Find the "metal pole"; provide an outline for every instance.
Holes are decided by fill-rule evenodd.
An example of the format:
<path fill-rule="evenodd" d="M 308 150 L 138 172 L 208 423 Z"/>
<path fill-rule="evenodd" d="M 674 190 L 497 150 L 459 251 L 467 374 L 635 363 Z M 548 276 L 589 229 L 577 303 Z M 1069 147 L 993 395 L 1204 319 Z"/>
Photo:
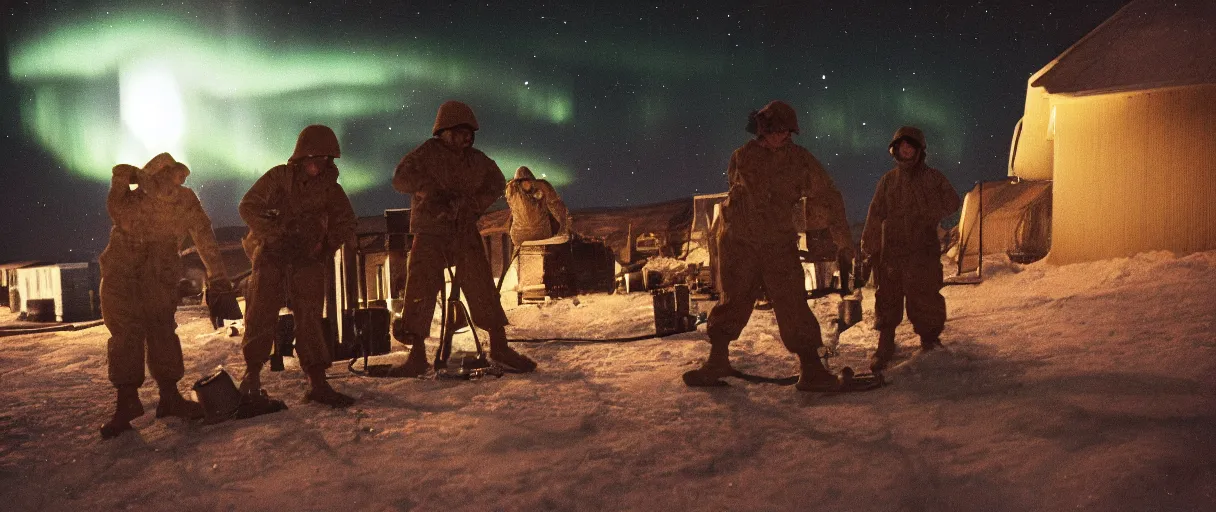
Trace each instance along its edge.
<path fill-rule="evenodd" d="M 965 212 L 966 214 L 965 205 L 960 218 L 958 229 L 958 237 L 959 235 L 958 246 L 956 277 L 961 276 L 966 256 L 968 234 L 963 229 L 966 224 Z M 974 186 L 972 190 L 976 190 Z"/>
<path fill-rule="evenodd" d="M 982 179 L 979 183 L 979 206 L 978 210 L 979 216 L 979 234 L 978 271 L 977 275 L 982 281 L 983 253 L 983 202 L 983 183 Z"/>

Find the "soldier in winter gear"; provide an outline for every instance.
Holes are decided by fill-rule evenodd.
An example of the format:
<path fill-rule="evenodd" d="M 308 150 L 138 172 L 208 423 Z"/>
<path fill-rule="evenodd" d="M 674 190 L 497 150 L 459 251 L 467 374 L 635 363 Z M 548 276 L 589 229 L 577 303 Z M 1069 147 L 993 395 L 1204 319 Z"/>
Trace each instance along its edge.
<path fill-rule="evenodd" d="M 716 237 L 720 294 L 719 302 L 708 315 L 710 354 L 703 366 L 684 375 L 689 386 L 717 385 L 719 378 L 736 374 L 729 361 L 729 344 L 738 337 L 749 319 L 756 301 L 764 291 L 773 306 L 783 344 L 800 359 L 801 376 L 796 387 L 801 390 L 825 390 L 837 387 L 837 378 L 824 368 L 818 353 L 822 340 L 819 324 L 807 303 L 803 269 L 799 258 L 794 213 L 800 200 L 806 198 L 807 208 L 823 213 L 818 216 L 840 248 L 851 246 L 841 195 L 817 159 L 806 149 L 792 142 L 791 137 L 799 132 L 796 113 L 788 104 L 775 100 L 749 118 L 748 131 L 757 135 L 733 153 L 728 169 L 729 197 L 723 202 L 721 222 Z"/>
<path fill-rule="evenodd" d="M 536 368 L 536 363 L 509 347 L 505 332 L 507 322 L 476 224 L 478 217 L 505 192 L 505 179 L 498 165 L 482 152 L 472 147 L 478 124 L 471 107 L 458 101 L 449 101 L 440 105 L 432 131 L 432 137 L 405 155 L 396 168 L 393 179 L 394 189 L 411 197 L 410 229 L 414 236 L 407 263 L 408 271 L 402 315 L 394 329 L 397 339 L 411 348 L 407 361 L 390 372 L 393 376 L 418 376 L 428 369 L 424 343 L 429 334 L 437 296 L 444 285 L 443 269 L 456 266 L 455 281 L 467 299 L 473 322 L 490 333 L 490 359 L 516 371 L 529 372 Z"/>
<path fill-rule="evenodd" d="M 210 219 L 193 191 L 183 185 L 191 170 L 165 152 L 154 157 L 141 169 L 125 164 L 114 167 L 106 208 L 113 222 L 109 243 L 100 257 L 102 279 L 100 288 L 102 317 L 111 334 L 107 344 L 109 379 L 117 390 L 116 410 L 113 416 L 101 429 L 102 438 L 110 438 L 132 428 L 129 422 L 145 412 L 137 392 L 144 380 L 145 359 L 149 372 L 159 386 L 160 400 L 156 409 L 156 417 L 172 416 L 188 419 L 202 418 L 204 414 L 198 403 L 185 399 L 176 386 L 185 373 L 180 340 L 176 334 L 175 312 L 180 300 L 178 284 L 182 271 L 179 253 L 186 235 L 191 237 L 205 266 L 211 290 L 230 290 L 231 286 L 215 240 Z"/>
<path fill-rule="evenodd" d="M 960 203 L 958 194 L 940 171 L 926 165 L 926 139 L 919 128 L 904 126 L 895 133 L 888 148 L 897 165 L 881 178 L 869 208 L 861 243 L 862 256 L 873 270 L 876 285 L 875 300 L 875 329 L 879 331 L 878 347 L 871 360 L 871 370 L 884 370 L 895 353 L 895 328 L 902 321 L 904 306 L 925 351 L 941 345 L 940 337 L 946 318 L 945 300 L 939 291 L 944 284 L 937 227 L 945 217 L 958 210 Z"/>
<path fill-rule="evenodd" d="M 331 366 L 331 354 L 325 342 L 322 316 L 325 297 L 327 269 L 336 250 L 344 244 L 353 244 L 357 220 L 348 197 L 337 181 L 339 171 L 333 160 L 341 156 L 338 140 L 332 129 L 322 125 L 310 125 L 300 133 L 294 152 L 286 164 L 274 167 L 257 180 L 239 204 L 239 213 L 250 229 L 242 243 L 253 264 L 247 292 L 246 330 L 243 342 L 243 352 L 247 367 L 241 383 L 244 400 L 260 403 L 267 400 L 261 389 L 260 372 L 269 359 L 276 336 L 280 308 L 287 304 L 293 313 L 297 357 L 310 385 L 304 399 L 342 408 L 353 403 L 354 399 L 335 390 L 327 381 L 326 370 Z M 267 403 L 266 411 L 278 410 L 274 405 Z"/>
<path fill-rule="evenodd" d="M 569 226 L 567 209 L 554 188 L 546 179 L 536 179 L 529 167 L 521 166 L 516 171 L 515 178 L 506 184 L 506 198 L 512 214 L 510 233 L 513 245 L 517 247 L 524 242 L 547 239 L 554 235 L 550 218 L 558 223 L 558 233 L 568 232 Z"/>

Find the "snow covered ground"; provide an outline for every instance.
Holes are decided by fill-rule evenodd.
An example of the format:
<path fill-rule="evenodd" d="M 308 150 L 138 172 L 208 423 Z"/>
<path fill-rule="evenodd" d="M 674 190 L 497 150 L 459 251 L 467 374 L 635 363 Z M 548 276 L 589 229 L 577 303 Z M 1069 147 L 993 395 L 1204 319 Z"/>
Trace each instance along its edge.
<path fill-rule="evenodd" d="M 951 318 L 943 337 L 947 350 L 920 355 L 910 326 L 899 329 L 901 364 L 890 372 L 892 386 L 866 393 L 830 396 L 800 393 L 789 387 L 733 381 L 729 388 L 687 389 L 679 378 L 707 352 L 703 332 L 626 344 L 520 344 L 542 367 L 537 374 L 470 381 L 340 378 L 335 385 L 360 399 L 356 406 L 342 411 L 299 402 L 304 380 L 297 367 L 265 375 L 267 389 L 290 404 L 287 412 L 208 426 L 152 418 L 157 390 L 149 383 L 140 392 L 149 413 L 135 422 L 137 431 L 103 443 L 95 429 L 110 413 L 112 393 L 105 376 L 105 328 L 0 338 L 0 508 L 7 510 L 691 510 L 1216 510 L 1216 251 L 1179 257 L 1166 253 L 1057 267 L 989 259 L 984 284 L 946 288 Z M 649 295 L 596 296 L 511 309 L 513 337 L 612 337 L 653 330 Z M 239 340 L 212 331 L 198 312 L 179 312 L 188 375 L 181 387 L 219 365 L 240 374 Z M 771 311 L 758 311 L 732 352 L 738 368 L 771 376 L 792 375 L 797 364 L 779 343 Z M 839 364 L 863 365 L 876 333 L 861 324 L 843 335 Z M 813 302 L 824 326 L 834 317 L 835 297 Z M 866 321 L 872 320 L 872 290 L 866 290 Z"/>

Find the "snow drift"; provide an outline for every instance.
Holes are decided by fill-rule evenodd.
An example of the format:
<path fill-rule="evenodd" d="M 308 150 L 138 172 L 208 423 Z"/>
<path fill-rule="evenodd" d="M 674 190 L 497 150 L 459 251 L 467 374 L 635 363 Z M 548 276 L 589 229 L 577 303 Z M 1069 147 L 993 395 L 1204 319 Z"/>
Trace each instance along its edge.
<path fill-rule="evenodd" d="M 679 378 L 708 352 L 703 332 L 626 344 L 527 343 L 519 348 L 540 362 L 539 373 L 469 381 L 340 378 L 334 384 L 360 401 L 345 411 L 298 403 L 305 385 L 298 366 L 264 377 L 270 394 L 288 400 L 288 412 L 208 426 L 154 419 L 150 413 L 134 422 L 137 431 L 103 443 L 95 428 L 109 415 L 113 393 L 105 377 L 105 327 L 0 339 L 0 501 L 7 510 L 135 509 L 140 510 L 811 510 L 1216 510 L 1216 251 L 1178 257 L 1163 252 L 1069 266 L 1019 265 L 989 257 L 984 284 L 945 289 L 950 314 L 942 351 L 918 355 L 916 338 L 906 323 L 898 332 L 900 364 L 890 371 L 892 385 L 872 392 L 832 396 L 801 393 L 789 387 L 732 381 L 730 388 L 687 389 Z M 509 310 L 512 337 L 614 337 L 653 331 L 649 294 L 587 296 Z M 240 375 L 239 340 L 211 330 L 201 312 L 184 308 L 178 313 L 189 381 L 221 365 Z M 772 376 L 792 375 L 797 363 L 780 345 L 771 311 L 757 311 L 731 354 L 739 369 Z M 833 367 L 863 364 L 877 334 L 863 323 L 844 333 Z M 837 297 L 812 301 L 826 333 Z M 154 406 L 156 391 L 151 383 L 140 390 L 145 406 Z M 866 290 L 867 321 L 872 321 L 872 290 Z"/>

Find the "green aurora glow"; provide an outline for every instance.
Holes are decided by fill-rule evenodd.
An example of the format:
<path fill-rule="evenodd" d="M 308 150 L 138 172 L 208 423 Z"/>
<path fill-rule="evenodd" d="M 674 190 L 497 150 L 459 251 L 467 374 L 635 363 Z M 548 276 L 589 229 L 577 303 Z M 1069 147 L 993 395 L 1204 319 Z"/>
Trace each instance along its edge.
<path fill-rule="evenodd" d="M 429 57 L 402 48 L 369 46 L 365 51 L 338 51 L 299 45 L 279 52 L 269 42 L 242 35 L 213 36 L 196 25 L 165 16 L 131 15 L 59 26 L 42 37 L 15 44 L 10 57 L 10 72 L 15 82 L 30 89 L 33 100 L 23 105 L 21 118 L 27 129 L 75 174 L 106 181 L 115 162 L 140 164 L 161 151 L 170 151 L 185 163 L 208 162 L 207 168 L 194 168 L 197 177 L 250 180 L 289 155 L 299 128 L 318 121 L 336 128 L 345 150 L 340 163 L 343 184 L 352 194 L 383 183 L 391 163 L 353 151 L 341 128 L 345 122 L 371 118 L 397 119 L 399 126 L 429 126 L 435 105 L 418 105 L 418 115 L 403 115 L 404 106 L 417 104 L 413 92 L 421 88 L 438 89 L 454 96 L 485 93 L 479 85 L 489 80 L 517 85 L 499 87 L 490 107 L 513 111 L 518 117 L 554 125 L 568 124 L 575 117 L 569 87 L 525 83 L 525 77 L 507 68 L 489 63 Z M 544 157 L 516 151 L 505 159 L 504 174 L 525 162 L 544 171 L 555 185 L 568 184 L 573 175 L 560 165 L 533 164 Z M 151 82 L 140 94 L 124 94 L 123 88 Z M 167 104 L 181 118 L 165 121 Z M 180 131 L 180 137 L 163 137 L 166 127 Z M 395 142 L 413 132 L 398 129 Z"/>
<path fill-rule="evenodd" d="M 515 48 L 516 59 L 488 50 L 485 42 L 424 39 L 407 35 L 345 39 L 337 45 L 303 35 L 272 39 L 270 30 L 231 25 L 218 30 L 167 12 L 134 11 L 60 21 L 26 33 L 11 45 L 10 75 L 30 100 L 21 102 L 21 120 L 27 131 L 73 173 L 93 180 L 106 181 L 115 162 L 139 164 L 165 150 L 192 166 L 194 184 L 226 180 L 237 190 L 289 155 L 300 127 L 319 122 L 334 127 L 342 143 L 341 181 L 351 194 L 386 188 L 391 170 L 404 152 L 427 136 L 437 103 L 448 98 L 469 99 L 479 113 L 498 120 L 478 142 L 510 178 L 518 165 L 527 165 L 560 187 L 584 180 L 583 198 L 603 195 L 598 178 L 574 171 L 594 167 L 597 173 L 634 176 L 634 171 L 683 172 L 694 190 L 717 190 L 721 165 L 704 165 L 726 157 L 742 140 L 741 131 L 706 127 L 718 124 L 742 127 L 742 113 L 689 103 L 703 91 L 736 105 L 741 100 L 757 108 L 773 97 L 787 98 L 802 114 L 801 142 L 816 153 L 833 171 L 876 173 L 888 162 L 884 149 L 897 123 L 919 125 L 929 133 L 934 165 L 957 163 L 964 153 L 963 114 L 950 90 L 922 76 L 897 78 L 814 71 L 833 66 L 818 59 L 801 64 L 802 73 L 782 74 L 778 85 L 767 85 L 765 55 L 751 50 L 726 60 L 711 48 L 623 39 L 571 46 L 558 39 L 521 37 L 493 42 L 492 48 Z M 700 162 L 656 162 L 652 157 L 672 136 L 697 140 L 678 143 L 704 157 Z M 581 69 L 597 69 L 609 83 L 580 80 Z M 613 153 L 611 148 L 637 148 L 648 153 Z M 878 165 L 856 166 L 862 159 Z"/>

